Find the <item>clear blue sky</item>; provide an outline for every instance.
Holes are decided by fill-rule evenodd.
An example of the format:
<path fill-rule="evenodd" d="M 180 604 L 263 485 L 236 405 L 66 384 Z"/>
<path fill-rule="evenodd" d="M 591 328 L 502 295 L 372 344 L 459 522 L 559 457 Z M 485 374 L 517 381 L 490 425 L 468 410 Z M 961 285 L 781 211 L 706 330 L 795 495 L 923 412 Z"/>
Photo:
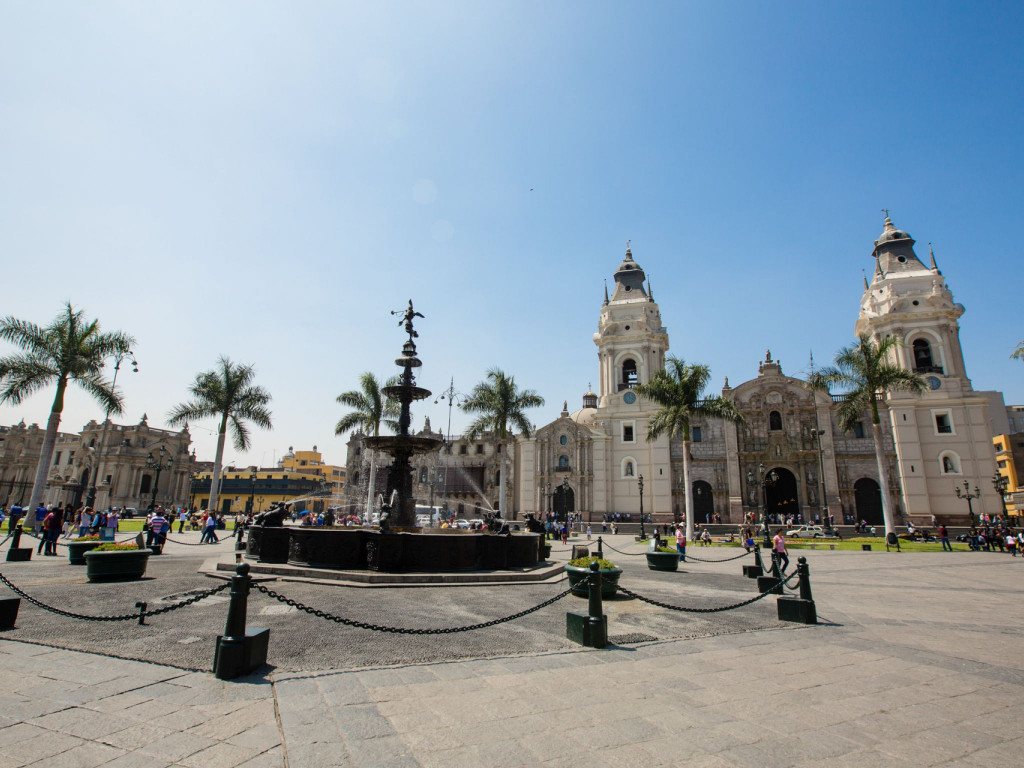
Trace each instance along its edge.
<path fill-rule="evenodd" d="M 0 251 L 3 261 L 0 313 L 48 322 L 68 298 L 105 323 L 137 335 L 140 374 L 123 376 L 127 420 L 159 424 L 193 377 L 223 353 L 258 367 L 258 381 L 273 393 L 274 432 L 256 434 L 248 456 L 228 450 L 225 459 L 269 463 L 290 445 L 325 448 L 328 460 L 343 461 L 343 440 L 333 436 L 338 392 L 354 387 L 362 370 L 390 376 L 402 336 L 388 313 L 412 296 L 421 312 L 422 384 L 439 393 L 451 375 L 465 392 L 496 364 L 548 399 L 534 421 L 553 419 L 566 398 L 574 408 L 596 372 L 595 331 L 602 290 L 630 238 L 636 259 L 651 275 L 675 355 L 711 364 L 715 382 L 750 379 L 767 346 L 794 375 L 806 369 L 810 349 L 821 364 L 851 338 L 873 240 L 881 230 L 883 207 L 926 248 L 930 240 L 957 299 L 967 307 L 961 331 L 970 374 L 977 389 L 1003 389 L 1009 402 L 1024 402 L 1024 366 L 1007 358 L 1020 337 L 1022 140 L 1023 10 L 1019 3 L 709 2 L 699 3 L 0 3 Z M 41 393 L 20 408 L 0 407 L 0 423 L 45 421 L 51 395 Z M 64 428 L 74 430 L 102 413 L 77 391 L 67 402 Z M 415 413 L 443 426 L 447 412 L 429 402 Z M 212 458 L 213 435 L 195 429 L 200 458 Z M 468 420 L 456 412 L 455 432 Z"/>

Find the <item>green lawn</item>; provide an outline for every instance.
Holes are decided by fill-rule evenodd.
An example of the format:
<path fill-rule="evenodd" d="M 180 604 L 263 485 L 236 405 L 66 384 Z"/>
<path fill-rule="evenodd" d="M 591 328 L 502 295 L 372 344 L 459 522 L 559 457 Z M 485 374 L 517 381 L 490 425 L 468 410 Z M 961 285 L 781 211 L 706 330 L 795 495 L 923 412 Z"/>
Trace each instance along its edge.
<path fill-rule="evenodd" d="M 833 548 L 837 551 L 862 551 L 862 544 L 872 544 L 872 551 L 885 551 L 885 537 L 877 537 L 859 537 L 839 539 L 801 539 L 787 538 L 786 545 L 788 550 L 800 550 L 804 549 L 829 550 Z M 901 539 L 900 546 L 902 551 L 913 552 L 935 552 L 942 551 L 942 543 L 908 542 Z M 688 551 L 693 550 L 696 555 L 702 549 L 713 547 L 724 548 L 740 548 L 739 542 L 725 543 L 715 541 L 708 547 L 702 547 L 699 543 L 689 542 Z M 954 551 L 970 551 L 966 543 L 950 541 Z M 761 537 L 756 540 L 761 544 Z M 661 536 L 665 539 L 670 537 Z"/>

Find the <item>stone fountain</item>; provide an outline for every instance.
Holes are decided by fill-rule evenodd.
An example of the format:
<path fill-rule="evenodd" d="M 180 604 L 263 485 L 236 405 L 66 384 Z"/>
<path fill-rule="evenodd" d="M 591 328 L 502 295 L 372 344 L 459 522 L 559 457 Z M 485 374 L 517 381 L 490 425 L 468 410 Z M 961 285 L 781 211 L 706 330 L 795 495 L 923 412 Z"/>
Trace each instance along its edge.
<path fill-rule="evenodd" d="M 540 535 L 531 533 L 502 533 L 457 530 L 421 530 L 416 523 L 411 456 L 438 450 L 444 442 L 440 437 L 410 434 L 411 403 L 429 397 L 431 392 L 417 385 L 413 371 L 423 366 L 416 351 L 414 320 L 424 316 L 415 310 L 410 299 L 407 310 L 391 313 L 402 316 L 399 323 L 408 335 L 396 364 L 402 369 L 400 384 L 383 388 L 384 394 L 400 403 L 399 430 L 395 436 L 364 437 L 365 446 L 392 456 L 385 491 L 381 498 L 381 526 L 373 528 L 316 528 L 281 525 L 283 516 L 266 517 L 263 525 L 254 525 L 250 530 L 246 554 L 261 563 L 350 571 L 361 570 L 396 572 L 435 572 L 528 569 L 540 563 Z"/>

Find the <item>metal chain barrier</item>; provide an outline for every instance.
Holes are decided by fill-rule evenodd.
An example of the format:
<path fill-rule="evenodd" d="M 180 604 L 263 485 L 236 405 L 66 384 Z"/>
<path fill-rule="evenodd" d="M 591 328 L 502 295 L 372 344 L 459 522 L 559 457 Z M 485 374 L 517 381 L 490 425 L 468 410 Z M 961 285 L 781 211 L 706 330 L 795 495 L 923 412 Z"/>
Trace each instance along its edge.
<path fill-rule="evenodd" d="M 164 536 L 164 541 L 168 541 L 177 544 L 187 546 L 200 546 L 215 545 L 223 543 L 226 541 L 232 541 L 236 538 L 234 536 L 221 538 L 214 542 L 189 542 L 173 539 L 168 536 Z"/>
<path fill-rule="evenodd" d="M 721 612 L 740 608 L 753 603 L 772 593 L 779 585 L 783 585 L 797 575 L 796 571 L 789 576 L 776 582 L 765 591 L 752 598 L 730 605 L 711 608 L 695 608 L 678 606 L 647 598 L 619 585 L 616 590 L 628 596 L 658 607 L 681 612 L 705 614 Z"/>
<path fill-rule="evenodd" d="M 135 620 L 146 617 L 160 615 L 193 604 L 222 591 L 230 587 L 230 582 L 225 582 L 218 586 L 202 592 L 184 601 L 159 609 L 109 616 L 81 614 L 68 611 L 46 604 L 28 594 L 16 586 L 0 572 L 0 580 L 9 588 L 24 599 L 42 609 L 52 613 L 74 619 L 101 622 L 113 622 Z"/>
<path fill-rule="evenodd" d="M 698 562 L 711 563 L 716 563 L 727 562 L 743 558 L 753 553 L 753 549 L 749 551 L 745 551 L 738 555 L 732 557 L 721 559 L 711 559 L 699 558 L 689 554 L 685 556 L 687 561 L 693 560 Z"/>
<path fill-rule="evenodd" d="M 26 534 L 32 538 L 42 542 L 47 540 L 43 537 L 38 535 L 31 531 L 23 531 L 23 534 Z M 67 547 L 67 544 L 63 543 L 59 541 L 52 542 L 60 546 Z"/>
<path fill-rule="evenodd" d="M 607 542 L 603 541 L 603 546 L 608 548 L 622 555 L 631 556 L 642 556 L 647 554 L 647 551 L 636 553 L 631 553 L 620 550 L 611 545 Z"/>
<path fill-rule="evenodd" d="M 380 632 L 413 635 L 432 635 L 451 634 L 472 631 L 494 626 L 518 619 L 540 610 L 560 600 L 570 594 L 572 587 L 535 606 L 508 616 L 484 622 L 460 627 L 438 628 L 413 628 L 378 625 L 344 618 L 319 609 L 314 608 L 280 594 L 258 583 L 254 583 L 251 588 L 284 604 L 316 617 L 357 628 Z"/>

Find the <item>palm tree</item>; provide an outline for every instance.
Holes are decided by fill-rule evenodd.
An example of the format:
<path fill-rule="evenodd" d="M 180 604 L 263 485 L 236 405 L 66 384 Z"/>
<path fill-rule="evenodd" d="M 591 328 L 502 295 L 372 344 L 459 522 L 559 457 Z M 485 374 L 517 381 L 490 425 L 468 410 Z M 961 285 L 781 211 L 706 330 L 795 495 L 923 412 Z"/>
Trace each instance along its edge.
<path fill-rule="evenodd" d="M 847 392 L 837 411 L 838 423 L 841 429 L 851 432 L 867 411 L 871 414 L 872 432 L 881 488 L 882 510 L 886 534 L 895 533 L 889 490 L 889 472 L 883 449 L 879 400 L 888 391 L 921 392 L 927 386 L 923 377 L 892 362 L 892 352 L 899 343 L 895 336 L 887 336 L 876 344 L 867 334 L 859 336 L 858 343 L 843 348 L 836 354 L 834 366 L 825 368 L 811 376 L 808 382 L 811 387 L 829 392 L 832 386 L 838 386 Z"/>
<path fill-rule="evenodd" d="M 335 429 L 335 434 L 340 435 L 353 429 L 359 429 L 368 436 L 379 436 L 381 424 L 394 431 L 398 431 L 399 404 L 382 393 L 382 387 L 372 372 L 365 372 L 359 377 L 360 388 L 342 393 L 336 398 L 338 403 L 353 409 L 339 420 Z M 370 461 L 366 509 L 366 519 L 369 520 L 373 507 L 373 499 L 375 492 L 376 470 L 375 451 L 369 449 Z M 397 382 L 393 379 L 386 382 L 386 387 Z"/>
<path fill-rule="evenodd" d="M 1024 361 L 1024 340 L 1021 340 L 1014 351 L 1011 355 L 1012 358 L 1017 359 Z"/>
<path fill-rule="evenodd" d="M 33 510 L 42 500 L 63 409 L 66 391 L 70 383 L 75 382 L 101 404 L 108 413 L 119 414 L 123 408 L 123 398 L 101 374 L 105 359 L 120 353 L 126 353 L 135 342 L 133 337 L 121 332 L 101 332 L 98 320 L 86 320 L 83 310 L 75 310 L 69 302 L 49 326 L 43 327 L 10 316 L 0 320 L 0 338 L 21 348 L 22 352 L 0 358 L 0 403 L 8 401 L 17 405 L 36 392 L 55 382 L 56 390 L 41 449 L 28 509 Z"/>
<path fill-rule="evenodd" d="M 710 378 L 710 368 L 703 364 L 688 364 L 678 358 L 671 356 L 666 360 L 666 369 L 656 371 L 648 383 L 636 386 L 636 392 L 661 407 L 648 423 L 647 441 L 653 441 L 664 433 L 670 438 L 681 438 L 683 442 L 683 481 L 685 488 L 685 522 L 687 540 L 693 540 L 693 496 L 690 478 L 690 460 L 691 428 L 695 417 L 716 418 L 742 423 L 744 418 L 732 401 L 719 396 L 705 397 L 704 392 Z"/>
<path fill-rule="evenodd" d="M 514 436 L 511 426 L 528 438 L 533 427 L 524 413 L 525 409 L 543 406 L 544 399 L 533 390 L 519 390 L 513 378 L 495 367 L 486 373 L 486 380 L 477 384 L 461 406 L 464 411 L 479 414 L 467 429 L 467 437 L 472 440 L 484 432 L 491 432 L 498 440 L 498 449 L 501 453 L 499 477 L 499 517 L 506 520 L 506 475 L 509 438 Z"/>
<path fill-rule="evenodd" d="M 272 429 L 271 414 L 267 407 L 271 400 L 270 394 L 261 387 L 252 384 L 256 372 L 252 366 L 233 363 L 226 356 L 221 356 L 215 369 L 197 374 L 189 389 L 192 400 L 175 406 L 168 415 L 168 422 L 173 426 L 206 418 L 219 418 L 217 446 L 207 509 L 216 511 L 220 489 L 220 480 L 226 436 L 230 425 L 234 446 L 240 451 L 248 450 L 250 443 L 249 429 L 245 422 L 249 421 L 264 429 Z"/>

